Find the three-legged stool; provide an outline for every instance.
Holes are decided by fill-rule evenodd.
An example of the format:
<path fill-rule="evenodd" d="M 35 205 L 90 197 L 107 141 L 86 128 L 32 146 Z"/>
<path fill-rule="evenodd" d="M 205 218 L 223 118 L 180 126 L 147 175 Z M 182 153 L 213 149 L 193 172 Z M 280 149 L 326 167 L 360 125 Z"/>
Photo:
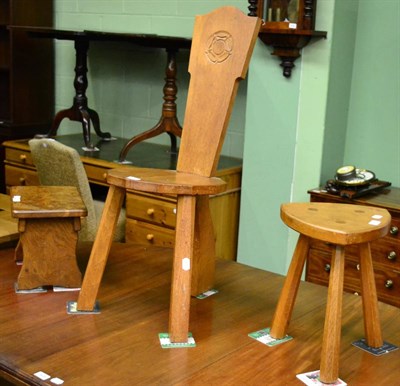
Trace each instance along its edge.
<path fill-rule="evenodd" d="M 286 225 L 300 233 L 298 241 L 277 306 L 269 335 L 276 339 L 282 339 L 286 335 L 305 262 L 308 255 L 310 244 L 310 239 L 317 239 L 332 244 L 332 258 L 321 356 L 320 371 L 320 378 L 323 383 L 333 383 L 338 379 L 341 329 L 342 297 L 344 273 L 344 246 L 356 244 L 359 246 L 364 324 L 367 344 L 372 347 L 381 347 L 383 343 L 378 312 L 377 296 L 370 247 L 370 242 L 386 235 L 390 226 L 391 216 L 387 210 L 364 206 L 344 204 L 320 203 L 290 203 L 281 205 L 281 218 Z"/>
<path fill-rule="evenodd" d="M 13 186 L 10 191 L 12 216 L 18 218 L 18 227 L 20 234 L 20 240 L 16 250 L 16 256 L 22 256 L 23 264 L 17 282 L 18 290 L 26 290 L 48 285 L 75 288 L 81 286 L 81 274 L 76 261 L 76 250 L 78 235 L 81 225 L 80 218 L 87 215 L 87 210 L 76 187 L 54 186 Z"/>

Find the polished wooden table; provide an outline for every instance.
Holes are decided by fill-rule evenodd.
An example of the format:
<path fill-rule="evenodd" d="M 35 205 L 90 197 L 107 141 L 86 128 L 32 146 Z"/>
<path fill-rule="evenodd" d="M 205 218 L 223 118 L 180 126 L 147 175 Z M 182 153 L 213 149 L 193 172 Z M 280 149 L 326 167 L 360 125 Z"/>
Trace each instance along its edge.
<path fill-rule="evenodd" d="M 326 287 L 302 281 L 289 330 L 294 339 L 277 347 L 268 347 L 248 337 L 249 333 L 270 326 L 271 321 L 283 280 L 281 276 L 229 261 L 217 261 L 216 287 L 220 292 L 204 300 L 192 299 L 190 329 L 197 343 L 196 348 L 162 349 L 159 344 L 158 333 L 167 331 L 172 251 L 158 247 L 151 248 L 129 244 L 113 245 L 98 298 L 101 309 L 100 315 L 67 315 L 65 302 L 77 299 L 78 293 L 15 294 L 13 285 L 20 269 L 13 261 L 13 249 L 0 251 L 0 373 L 3 377 L 24 380 L 25 384 L 41 384 L 33 374 L 40 371 L 64 380 L 66 385 L 222 385 L 302 385 L 295 374 L 318 369 L 325 311 Z M 345 292 L 343 299 L 343 318 L 340 377 L 351 386 L 380 385 L 396 385 L 400 376 L 400 349 L 378 358 L 355 347 L 350 343 L 364 337 L 361 298 Z M 400 309 L 379 302 L 384 339 L 400 346 Z M 79 262 L 83 267 L 90 251 L 87 245 L 79 250 Z"/>
<path fill-rule="evenodd" d="M 4 194 L 0 194 L 0 247 L 6 245 L 15 244 L 19 238 L 19 234 L 17 224 L 17 220 L 11 217 L 11 207 L 10 196 Z"/>

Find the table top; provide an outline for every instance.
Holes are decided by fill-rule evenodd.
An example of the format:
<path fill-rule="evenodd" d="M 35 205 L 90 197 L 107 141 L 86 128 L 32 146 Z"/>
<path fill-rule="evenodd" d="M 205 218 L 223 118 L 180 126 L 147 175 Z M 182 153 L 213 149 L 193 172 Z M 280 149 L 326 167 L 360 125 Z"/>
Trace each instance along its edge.
<path fill-rule="evenodd" d="M 11 212 L 11 203 L 10 196 L 4 194 L 0 194 L 0 245 L 8 244 L 9 243 L 14 242 L 19 239 L 19 235 L 17 223 L 17 220 L 12 217 Z"/>
<path fill-rule="evenodd" d="M 0 370 L 31 382 L 36 372 L 41 371 L 64 380 L 65 385 L 165 385 L 305 385 L 296 378 L 296 374 L 317 370 L 319 366 L 327 288 L 311 283 L 301 282 L 288 333 L 294 338 L 290 341 L 274 347 L 269 347 L 249 337 L 249 333 L 270 327 L 284 277 L 234 262 L 217 260 L 215 288 L 220 292 L 203 300 L 192 298 L 190 328 L 197 345 L 193 348 L 162 349 L 157 334 L 167 331 L 171 278 L 172 249 L 126 244 L 113 244 L 98 296 L 101 311 L 100 315 L 67 315 L 65 302 L 78 299 L 78 292 L 48 292 L 44 294 L 15 294 L 14 283 L 20 269 L 13 261 L 13 250 L 0 250 L 0 313 L 1 319 L 0 340 Z M 354 347 L 351 343 L 364 337 L 361 296 L 343 293 L 343 323 L 340 356 L 340 377 L 350 385 L 396 385 L 400 376 L 400 350 L 378 357 Z M 384 340 L 400 346 L 400 309 L 383 303 L 378 303 Z M 78 246 L 78 263 L 83 270 L 91 247 Z"/>
<path fill-rule="evenodd" d="M 87 210 L 76 187 L 64 186 L 13 186 L 10 191 L 11 201 L 11 212 L 13 217 L 20 218 L 49 218 L 72 217 L 82 217 L 87 216 Z"/>
<path fill-rule="evenodd" d="M 121 150 L 129 139 L 115 137 L 110 141 L 105 141 L 98 138 L 97 143 L 93 137 L 94 145 L 100 150 L 95 152 L 85 151 L 82 146 L 82 134 L 70 134 L 68 135 L 62 135 L 55 137 L 56 140 L 77 150 L 83 162 L 88 165 L 101 166 L 108 168 L 121 166 L 117 161 Z M 167 169 L 176 169 L 178 155 L 170 152 L 170 146 L 157 144 L 144 141 L 133 146 L 125 159 L 130 162 L 136 167 L 141 167 Z M 228 156 L 221 156 L 218 165 L 217 177 L 221 175 L 221 171 L 232 170 L 232 172 L 240 171 L 242 167 L 242 159 Z M 25 151 L 30 151 L 28 143 L 29 139 L 22 139 L 2 142 L 4 147 L 19 149 Z"/>
<path fill-rule="evenodd" d="M 339 196 L 328 192 L 322 187 L 309 190 L 308 193 L 312 196 L 317 197 L 320 199 L 351 204 L 365 205 L 370 206 L 374 206 L 388 209 L 392 211 L 400 214 L 400 188 L 391 186 L 374 192 L 371 192 L 363 196 L 351 199 Z"/>
<path fill-rule="evenodd" d="M 38 38 L 52 38 L 62 40 L 75 40 L 98 41 L 109 41 L 128 42 L 133 44 L 147 47 L 162 48 L 190 49 L 191 45 L 191 39 L 182 37 L 167 36 L 154 34 L 134 33 L 124 33 L 89 30 L 79 30 L 57 29 L 50 27 L 20 26 L 9 26 L 10 29 L 18 30 L 22 30 L 28 33 L 30 36 Z"/>

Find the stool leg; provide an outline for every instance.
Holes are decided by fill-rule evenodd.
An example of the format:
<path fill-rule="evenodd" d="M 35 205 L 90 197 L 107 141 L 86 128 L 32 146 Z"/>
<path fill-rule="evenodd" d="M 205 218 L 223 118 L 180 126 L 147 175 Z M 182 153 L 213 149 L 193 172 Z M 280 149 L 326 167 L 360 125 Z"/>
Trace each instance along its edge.
<path fill-rule="evenodd" d="M 295 301 L 302 273 L 308 253 L 310 239 L 306 236 L 300 234 L 288 272 L 284 284 L 278 303 L 273 319 L 270 334 L 273 338 L 278 339 L 284 338 L 289 324 Z"/>
<path fill-rule="evenodd" d="M 378 304 L 376 288 L 370 247 L 369 243 L 359 244 L 360 258 L 361 281 L 362 289 L 362 298 L 364 318 L 364 323 L 367 345 L 377 348 L 383 345 L 379 316 Z"/>
<path fill-rule="evenodd" d="M 344 247 L 337 245 L 333 251 L 332 255 L 327 304 L 325 319 L 321 356 L 320 371 L 320 378 L 323 383 L 333 383 L 338 379 L 341 330 L 342 301 L 343 293 L 344 269 Z"/>

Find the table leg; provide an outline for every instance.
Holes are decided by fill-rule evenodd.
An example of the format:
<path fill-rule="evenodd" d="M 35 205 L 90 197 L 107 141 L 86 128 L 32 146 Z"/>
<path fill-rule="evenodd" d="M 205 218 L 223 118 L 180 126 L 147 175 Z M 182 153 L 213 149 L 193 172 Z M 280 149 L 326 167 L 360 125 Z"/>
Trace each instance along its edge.
<path fill-rule="evenodd" d="M 182 129 L 177 118 L 176 113 L 177 110 L 175 102 L 177 98 L 176 73 L 176 54 L 178 50 L 176 49 L 167 48 L 167 60 L 165 84 L 163 90 L 164 96 L 164 100 L 161 117 L 156 126 L 142 133 L 137 135 L 130 139 L 120 152 L 119 159 L 119 163 L 125 163 L 127 154 L 134 145 L 145 140 L 159 135 L 166 132 L 170 137 L 171 143 L 171 153 L 177 153 L 177 144 L 176 137 L 181 137 Z"/>
<path fill-rule="evenodd" d="M 73 100 L 73 105 L 68 109 L 59 111 L 56 115 L 51 128 L 47 136 L 51 137 L 56 135 L 61 121 L 65 118 L 82 123 L 83 135 L 86 149 L 90 151 L 96 150 L 95 146 L 91 143 L 90 126 L 90 122 L 92 121 L 96 134 L 100 137 L 106 140 L 111 138 L 111 133 L 103 133 L 100 129 L 100 125 L 98 113 L 88 107 L 86 92 L 88 84 L 87 77 L 87 54 L 89 47 L 89 41 L 86 39 L 77 37 L 75 41 L 76 60 L 74 86 L 75 90 L 75 96 Z"/>

